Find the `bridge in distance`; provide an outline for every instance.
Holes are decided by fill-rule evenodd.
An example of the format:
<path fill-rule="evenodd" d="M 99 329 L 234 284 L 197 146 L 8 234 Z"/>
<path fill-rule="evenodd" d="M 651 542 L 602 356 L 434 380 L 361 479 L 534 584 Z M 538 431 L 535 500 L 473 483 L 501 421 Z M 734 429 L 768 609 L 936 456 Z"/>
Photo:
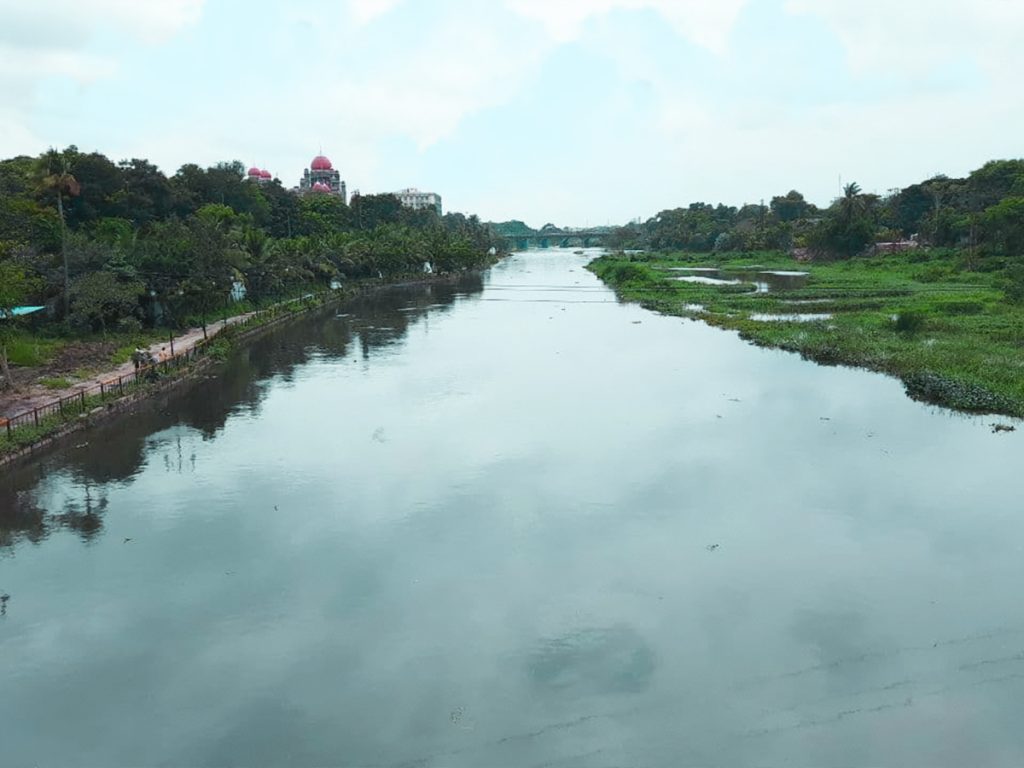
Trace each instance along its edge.
<path fill-rule="evenodd" d="M 509 248 L 513 250 L 527 250 L 531 248 L 542 248 L 598 247 L 605 244 L 613 229 L 612 227 L 572 228 L 546 227 L 540 230 L 525 231 L 521 229 L 511 230 L 496 225 L 495 232 L 507 241 Z"/>

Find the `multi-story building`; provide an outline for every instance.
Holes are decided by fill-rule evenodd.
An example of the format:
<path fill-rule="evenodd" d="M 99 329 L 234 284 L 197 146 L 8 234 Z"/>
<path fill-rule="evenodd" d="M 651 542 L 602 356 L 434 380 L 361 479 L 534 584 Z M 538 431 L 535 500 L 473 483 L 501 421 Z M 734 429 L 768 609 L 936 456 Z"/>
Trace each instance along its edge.
<path fill-rule="evenodd" d="M 401 202 L 403 206 L 416 210 L 432 208 L 440 215 L 442 215 L 442 197 L 436 193 L 424 192 L 414 188 L 409 188 L 393 193 Z"/>
<path fill-rule="evenodd" d="M 347 204 L 347 189 L 346 184 L 341 178 L 340 172 L 334 168 L 330 160 L 322 154 L 314 158 L 309 168 L 305 170 L 298 189 L 299 194 L 309 194 L 313 193 L 339 195 Z"/>

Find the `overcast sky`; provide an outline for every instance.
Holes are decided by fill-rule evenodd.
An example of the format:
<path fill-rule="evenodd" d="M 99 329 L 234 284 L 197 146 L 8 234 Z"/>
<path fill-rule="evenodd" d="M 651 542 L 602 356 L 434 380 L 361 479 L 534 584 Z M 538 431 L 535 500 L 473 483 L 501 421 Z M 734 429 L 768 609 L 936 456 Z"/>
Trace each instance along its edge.
<path fill-rule="evenodd" d="M 414 185 L 443 195 L 446 209 L 477 213 L 487 219 L 522 218 L 534 225 L 617 223 L 694 201 L 743 204 L 796 188 L 821 205 L 836 195 L 841 178 L 880 193 L 940 172 L 961 176 L 989 159 L 1023 156 L 1024 0 L 288 0 L 0 0 L 0 157 L 74 144 L 115 158 L 146 157 L 171 174 L 184 162 L 210 163 L 234 159 L 266 167 L 292 186 L 321 146 L 353 189 L 376 193 Z"/>

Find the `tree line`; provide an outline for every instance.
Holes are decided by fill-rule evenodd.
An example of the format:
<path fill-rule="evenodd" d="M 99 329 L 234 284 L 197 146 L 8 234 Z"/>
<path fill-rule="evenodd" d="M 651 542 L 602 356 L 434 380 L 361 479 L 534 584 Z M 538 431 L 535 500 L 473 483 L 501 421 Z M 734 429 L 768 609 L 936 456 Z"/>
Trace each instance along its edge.
<path fill-rule="evenodd" d="M 223 162 L 206 168 L 187 163 L 170 177 L 144 158 L 115 162 L 99 152 L 83 152 L 74 146 L 33 157 L 21 156 L 0 161 L 0 314 L 24 302 L 47 306 L 52 323 L 70 331 L 132 331 L 155 325 L 185 326 L 228 304 L 241 284 L 249 301 L 257 303 L 307 289 L 325 288 L 337 280 L 389 276 L 420 271 L 428 261 L 437 272 L 459 271 L 483 264 L 499 241 L 477 217 L 406 209 L 394 195 L 355 195 L 349 204 L 332 194 L 295 195 L 276 179 L 260 183 L 249 180 L 241 162 Z"/>
<path fill-rule="evenodd" d="M 846 184 L 842 194 L 825 209 L 817 208 L 796 190 L 772 198 L 769 204 L 750 204 L 739 207 L 693 203 L 687 207 L 664 210 L 654 217 L 616 230 L 612 240 L 613 247 L 708 253 L 720 251 L 794 250 L 816 258 L 848 258 L 871 251 L 878 243 L 907 242 L 966 250 L 972 260 L 986 256 L 1000 258 L 1024 256 L 1024 160 L 992 160 L 962 179 L 939 175 L 882 196 L 863 192 L 857 183 Z"/>

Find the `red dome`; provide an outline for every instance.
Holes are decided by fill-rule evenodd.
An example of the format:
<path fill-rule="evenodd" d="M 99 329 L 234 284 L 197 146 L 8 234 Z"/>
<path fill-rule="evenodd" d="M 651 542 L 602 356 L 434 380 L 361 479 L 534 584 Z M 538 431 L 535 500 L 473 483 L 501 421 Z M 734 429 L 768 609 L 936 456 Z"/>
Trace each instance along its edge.
<path fill-rule="evenodd" d="M 267 170 L 263 170 L 258 173 L 262 179 L 269 180 L 273 178 L 272 174 Z"/>
<path fill-rule="evenodd" d="M 248 170 L 247 175 L 250 177 L 259 177 L 263 174 L 260 169 L 256 167 L 253 167 Z"/>
<path fill-rule="evenodd" d="M 321 182 L 316 182 L 312 187 L 313 192 L 327 193 L 331 192 L 331 188 L 328 185 Z"/>
<path fill-rule="evenodd" d="M 333 170 L 333 166 L 330 160 L 325 156 L 319 155 L 314 158 L 311 164 L 311 170 L 318 171 L 328 171 Z"/>

